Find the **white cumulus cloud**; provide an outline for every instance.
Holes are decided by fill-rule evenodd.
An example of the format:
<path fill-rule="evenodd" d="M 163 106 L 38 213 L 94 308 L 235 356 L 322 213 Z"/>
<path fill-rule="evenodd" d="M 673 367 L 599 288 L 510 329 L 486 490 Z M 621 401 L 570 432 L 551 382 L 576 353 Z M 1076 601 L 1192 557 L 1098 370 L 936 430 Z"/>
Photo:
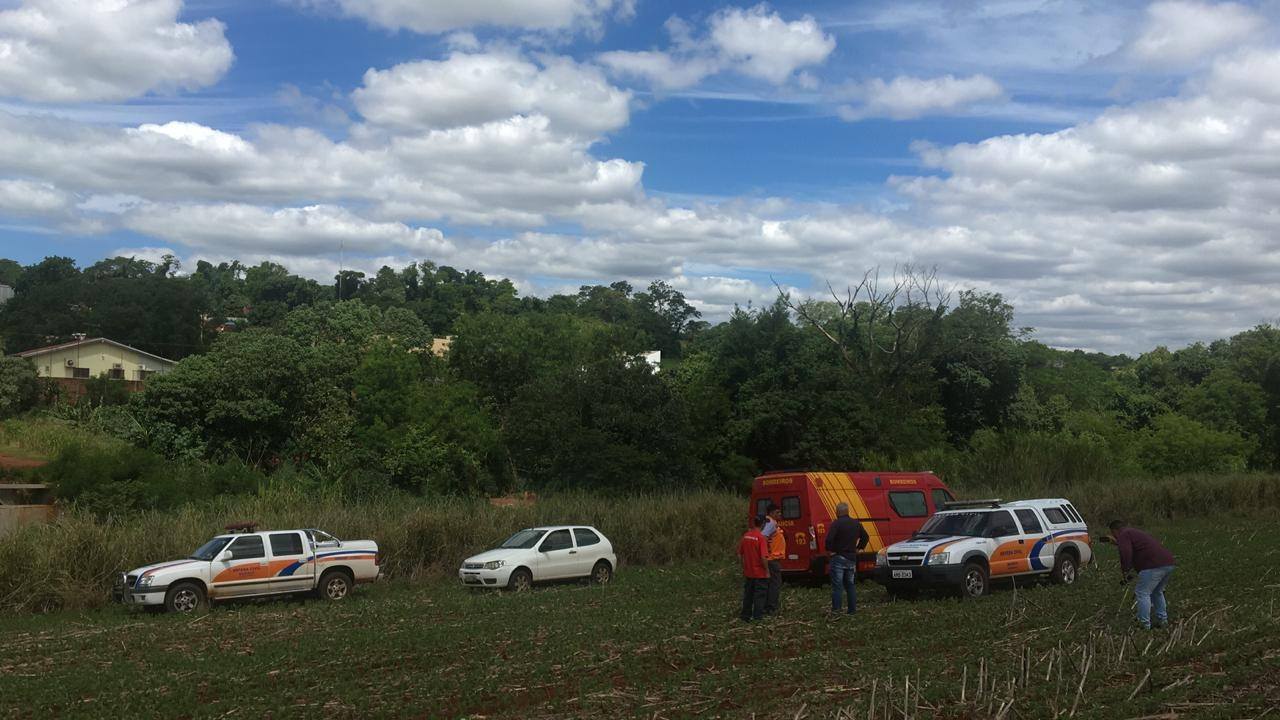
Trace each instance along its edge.
<path fill-rule="evenodd" d="M 401 129 L 451 128 L 507 119 L 519 115 L 544 115 L 556 128 L 592 134 L 620 128 L 628 123 L 630 94 L 609 84 L 598 69 L 563 58 L 545 58 L 541 67 L 530 60 L 511 53 L 456 53 L 441 61 L 425 60 L 398 65 L 386 70 L 368 70 L 363 85 L 352 95 L 357 108 L 370 123 Z"/>
<path fill-rule="evenodd" d="M 180 243 L 191 248 L 293 255 L 322 255 L 336 253 L 341 248 L 353 251 L 378 251 L 394 246 L 425 257 L 447 255 L 452 248 L 439 230 L 432 228 L 415 228 L 399 222 L 376 222 L 360 217 L 342 206 L 313 206 L 273 209 L 250 205 L 228 203 L 208 205 L 173 204 L 143 206 L 126 213 L 124 226 L 153 237 Z"/>
<path fill-rule="evenodd" d="M 835 48 L 836 40 L 824 31 L 813 17 L 807 15 L 798 20 L 788 22 L 775 12 L 770 12 L 766 5 L 761 4 L 747 10 L 731 8 L 720 11 L 710 20 L 710 38 L 715 47 L 725 56 L 735 63 L 741 72 L 777 84 L 784 82 L 799 68 L 823 63 Z"/>
<path fill-rule="evenodd" d="M 596 59 L 617 75 L 643 80 L 655 88 L 670 90 L 693 87 L 709 76 L 728 71 L 780 85 L 794 78 L 802 68 L 823 64 L 836 47 L 836 40 L 810 15 L 789 21 L 763 3 L 748 9 L 725 8 L 712 15 L 707 22 L 707 34 L 696 38 L 688 23 L 676 17 L 669 19 L 664 27 L 671 39 L 671 45 L 667 50 L 613 51 L 600 54 Z M 803 78 L 803 84 L 811 83 L 811 78 Z"/>
<path fill-rule="evenodd" d="M 234 56 L 221 22 L 211 18 L 192 23 L 176 21 L 183 6 L 181 0 L 26 0 L 16 9 L 0 11 L 0 95 L 42 102 L 118 101 L 154 92 L 201 88 L 217 82 L 230 67 Z"/>
<path fill-rule="evenodd" d="M 842 119 L 852 121 L 869 117 L 884 117 L 896 119 L 906 119 L 948 112 L 979 102 L 997 99 L 1004 95 L 1001 86 L 990 77 L 981 74 L 960 78 L 950 75 L 932 78 L 922 78 L 899 76 L 887 82 L 879 78 L 851 87 L 848 91 L 858 102 L 839 106 L 838 113 Z"/>
<path fill-rule="evenodd" d="M 1265 22 L 1263 17 L 1247 6 L 1235 2 L 1211 3 L 1182 0 L 1161 0 L 1148 6 L 1144 25 L 1129 49 L 1130 54 L 1139 61 L 1150 65 L 1183 66 L 1194 63 L 1222 49 L 1231 47 L 1260 31 Z"/>
<path fill-rule="evenodd" d="M 402 29 L 431 34 L 484 26 L 539 30 L 556 30 L 569 29 L 579 25 L 596 26 L 611 13 L 626 18 L 635 12 L 631 0 L 296 0 L 300 5 L 324 8 L 333 7 L 350 16 L 361 18 L 375 26 L 396 30 Z"/>
<path fill-rule="evenodd" d="M 56 214 L 68 210 L 73 201 L 72 197 L 49 183 L 12 179 L 0 179 L 0 212 L 23 216 L 30 215 L 44 216 Z"/>

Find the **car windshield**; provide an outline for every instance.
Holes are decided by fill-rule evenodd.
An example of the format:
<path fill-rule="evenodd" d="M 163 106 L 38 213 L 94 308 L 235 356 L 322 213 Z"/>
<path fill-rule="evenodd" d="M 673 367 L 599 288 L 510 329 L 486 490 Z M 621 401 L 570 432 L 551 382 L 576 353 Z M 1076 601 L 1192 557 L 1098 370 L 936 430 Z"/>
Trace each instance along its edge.
<path fill-rule="evenodd" d="M 928 536 L 936 537 L 955 536 L 981 537 L 989 525 L 989 520 L 993 513 L 971 512 L 955 512 L 935 515 L 927 521 L 916 534 L 917 537 Z"/>
<path fill-rule="evenodd" d="M 516 533 L 506 540 L 500 547 L 506 549 L 532 549 L 547 531 L 543 529 L 525 529 Z"/>
<path fill-rule="evenodd" d="M 218 554 L 233 539 L 229 537 L 216 537 L 203 545 L 190 556 L 191 559 L 206 561 L 212 561 Z"/>

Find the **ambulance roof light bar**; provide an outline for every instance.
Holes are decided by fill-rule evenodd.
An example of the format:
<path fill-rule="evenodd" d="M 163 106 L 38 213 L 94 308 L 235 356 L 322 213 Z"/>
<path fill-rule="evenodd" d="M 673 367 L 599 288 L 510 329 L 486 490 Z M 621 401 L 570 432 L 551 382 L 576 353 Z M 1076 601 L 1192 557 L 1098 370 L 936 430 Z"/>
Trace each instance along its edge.
<path fill-rule="evenodd" d="M 231 533 L 254 533 L 258 524 L 256 521 L 244 521 L 242 522 L 231 523 L 225 526 L 225 530 Z"/>
<path fill-rule="evenodd" d="M 947 510 L 965 508 L 980 508 L 984 507 L 991 508 L 999 508 L 1003 501 L 1000 499 L 978 499 L 974 500 L 953 500 L 942 503 L 943 509 Z"/>

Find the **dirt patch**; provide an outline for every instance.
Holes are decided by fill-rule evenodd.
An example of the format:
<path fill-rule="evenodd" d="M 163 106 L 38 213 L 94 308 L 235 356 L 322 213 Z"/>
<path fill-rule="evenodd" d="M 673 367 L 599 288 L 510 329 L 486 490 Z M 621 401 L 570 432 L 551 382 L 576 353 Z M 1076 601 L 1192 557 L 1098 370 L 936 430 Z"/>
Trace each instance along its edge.
<path fill-rule="evenodd" d="M 13 470 L 23 470 L 36 468 L 47 464 L 47 461 L 37 459 L 14 456 L 0 453 L 0 469 Z"/>

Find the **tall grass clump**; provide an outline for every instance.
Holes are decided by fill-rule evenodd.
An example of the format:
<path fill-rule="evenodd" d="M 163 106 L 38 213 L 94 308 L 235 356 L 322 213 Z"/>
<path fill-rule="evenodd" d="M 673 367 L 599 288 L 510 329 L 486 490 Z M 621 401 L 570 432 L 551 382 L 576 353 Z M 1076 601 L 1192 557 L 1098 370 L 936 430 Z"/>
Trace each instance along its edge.
<path fill-rule="evenodd" d="M 112 580 L 118 573 L 142 565 L 185 556 L 232 521 L 255 520 L 263 529 L 320 528 L 346 539 L 376 539 L 383 553 L 383 570 L 390 579 L 413 580 L 447 577 L 465 557 L 490 548 L 523 527 L 567 523 L 595 525 L 611 540 L 623 565 L 661 565 L 685 560 L 731 559 L 748 509 L 747 497 L 732 492 L 696 491 L 613 497 L 573 494 L 547 496 L 523 507 L 494 507 L 485 499 L 454 497 L 425 498 L 388 492 L 357 500 L 345 499 L 339 487 L 307 486 L 300 482 L 271 483 L 252 495 L 225 496 L 164 511 L 156 510 L 102 516 L 71 505 L 53 523 L 23 528 L 0 537 L 0 612 L 39 611 L 100 606 L 107 601 Z M 995 485 L 970 482 L 950 483 L 959 498 L 999 497 L 1007 500 L 1040 497 L 1067 497 L 1099 533 L 1113 517 L 1139 524 L 1206 516 L 1273 514 L 1280 506 L 1280 475 L 1246 474 L 1225 475 L 1192 474 L 1157 480 L 1093 480 L 1061 485 L 1041 480 Z"/>
<path fill-rule="evenodd" d="M 1059 485 L 1036 482 L 999 485 L 968 483 L 950 486 L 958 495 L 968 498 L 1001 498 L 1006 500 L 1042 497 L 1064 497 L 1070 500 L 1090 524 L 1101 532 L 1107 521 L 1117 519 L 1138 523 L 1232 514 L 1244 515 L 1273 514 L 1280 506 L 1280 475 L 1246 473 L 1223 475 L 1198 473 L 1159 479 L 1095 480 Z"/>
<path fill-rule="evenodd" d="M 582 495 L 563 495 L 544 498 L 529 506 L 493 507 L 487 500 L 454 497 L 424 498 L 392 494 L 354 502 L 343 500 L 337 492 L 306 492 L 273 486 L 253 496 L 224 497 L 167 511 L 148 511 L 104 518 L 72 506 L 50 524 L 26 527 L 0 537 L 0 612 L 87 608 L 105 604 L 117 573 L 139 566 L 185 556 L 232 521 L 255 520 L 265 529 L 317 527 L 347 539 L 375 539 L 383 554 L 383 569 L 388 577 L 411 580 L 453 573 L 465 557 L 492 547 L 517 530 L 530 526 L 564 523 L 595 525 L 612 541 L 621 563 L 646 565 L 730 556 L 747 510 L 746 498 L 730 493 L 708 491 L 646 495 L 619 499 Z"/>
<path fill-rule="evenodd" d="M 128 445 L 123 441 L 69 422 L 50 418 L 34 417 L 4 420 L 0 425 L 0 448 L 5 448 L 25 454 L 48 458 L 56 456 L 69 447 L 76 446 L 100 449 L 116 449 Z"/>

